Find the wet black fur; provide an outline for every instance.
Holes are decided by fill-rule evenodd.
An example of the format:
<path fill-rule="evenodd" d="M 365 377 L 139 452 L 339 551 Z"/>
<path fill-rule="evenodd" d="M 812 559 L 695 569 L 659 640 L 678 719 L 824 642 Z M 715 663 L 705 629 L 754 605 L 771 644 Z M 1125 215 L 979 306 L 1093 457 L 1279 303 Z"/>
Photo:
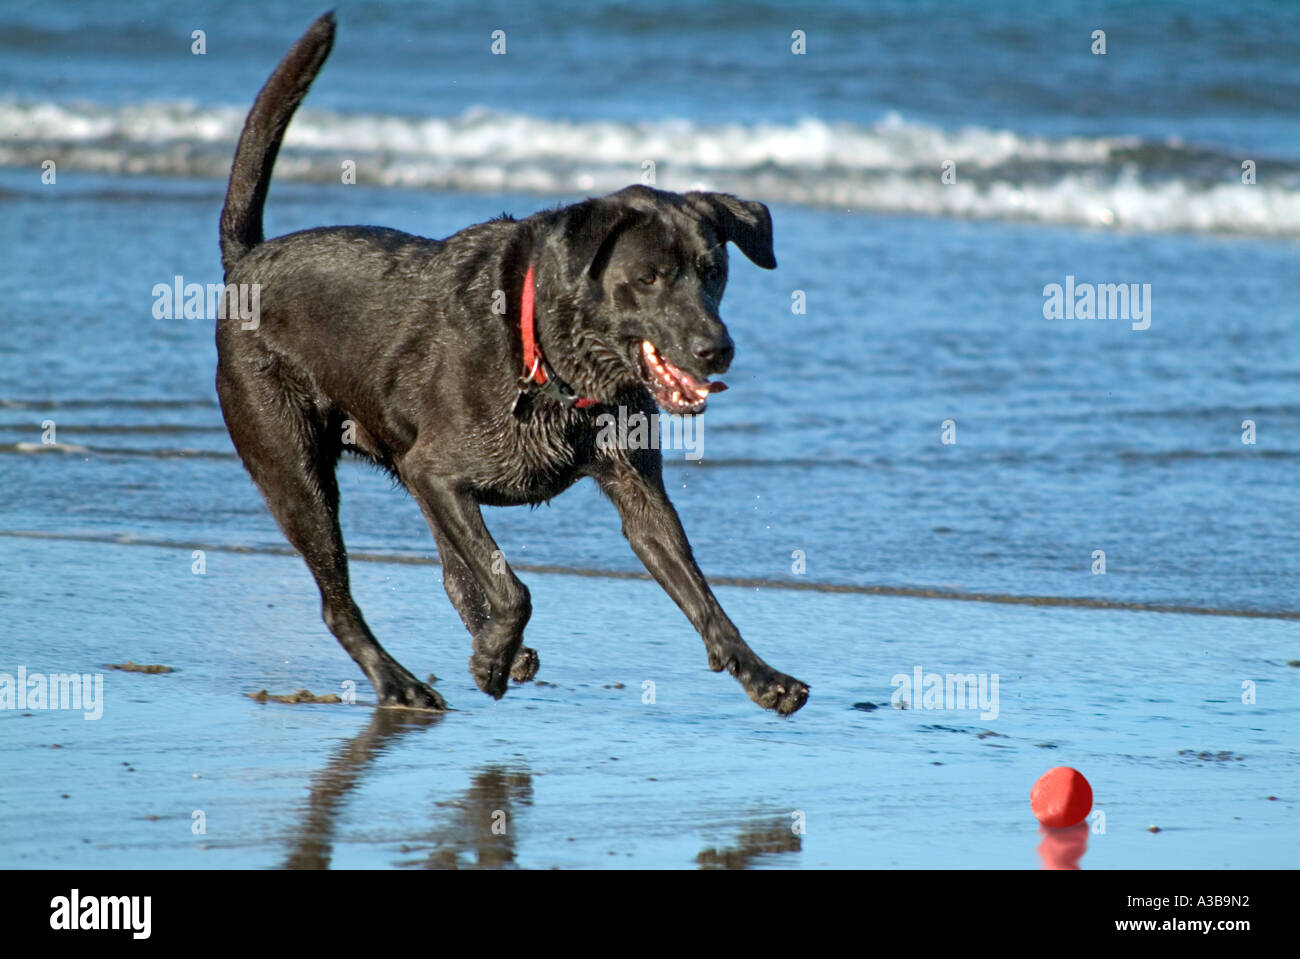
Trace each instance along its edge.
<path fill-rule="evenodd" d="M 433 531 L 443 564 L 445 589 L 474 639 L 470 670 L 481 689 L 500 698 L 510 676 L 524 682 L 537 673 L 538 656 L 521 642 L 531 610 L 529 591 L 503 563 L 480 515 L 480 505 L 536 504 L 557 495 L 582 477 L 593 477 L 617 507 L 631 546 L 701 634 L 712 670 L 728 669 L 758 704 L 787 715 L 804 704 L 808 686 L 769 667 L 747 646 L 710 592 L 663 488 L 659 450 L 597 449 L 597 417 L 620 406 L 650 414 L 656 407 L 639 365 L 640 341 L 650 339 L 670 362 L 701 380 L 728 367 L 734 347 L 717 312 L 726 280 L 728 240 L 760 266 L 775 268 L 767 207 L 718 193 L 675 194 L 638 186 L 518 220 L 503 216 L 436 241 L 378 227 L 322 227 L 264 241 L 260 222 L 272 169 L 285 128 L 333 45 L 334 18 L 326 13 L 292 47 L 257 98 L 239 141 L 221 221 L 221 249 L 227 284 L 259 284 L 260 312 L 255 330 L 236 316 L 218 321 L 218 395 L 233 442 L 289 541 L 302 555 L 320 587 L 324 621 L 369 678 L 382 705 L 444 709 L 442 697 L 396 662 L 374 639 L 350 593 L 346 554 L 338 524 L 337 460 L 346 448 L 390 471 L 419 503 Z M 532 390 L 520 411 L 512 412 L 523 367 L 518 308 L 528 264 L 536 265 L 536 331 L 546 360 L 564 384 L 599 404 L 582 410 Z"/>

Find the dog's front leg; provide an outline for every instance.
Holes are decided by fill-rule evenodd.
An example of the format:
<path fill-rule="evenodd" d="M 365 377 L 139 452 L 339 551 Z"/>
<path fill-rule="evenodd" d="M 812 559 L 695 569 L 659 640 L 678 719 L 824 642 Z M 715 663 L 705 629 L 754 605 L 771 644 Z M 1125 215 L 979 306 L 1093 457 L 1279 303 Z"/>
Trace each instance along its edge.
<path fill-rule="evenodd" d="M 437 538 L 444 565 L 444 574 L 457 578 L 449 583 L 449 594 L 473 595 L 462 614 L 473 635 L 473 653 L 470 659 L 470 671 L 480 689 L 498 699 L 506 692 L 512 668 L 521 649 L 524 628 L 531 614 L 530 592 L 510 569 L 482 520 L 479 504 L 468 493 L 446 479 L 438 477 L 422 465 L 417 452 L 398 465 L 403 483 L 418 501 Z M 487 616 L 481 619 L 478 592 L 484 598 Z"/>
<path fill-rule="evenodd" d="M 807 685 L 770 667 L 747 645 L 714 596 L 696 562 L 676 512 L 664 491 L 657 450 L 648 451 L 636 468 L 618 457 L 608 461 L 595 477 L 618 509 L 625 536 L 647 569 L 683 611 L 704 640 L 710 669 L 717 671 L 726 670 L 738 680 L 752 700 L 785 716 L 801 708 L 810 693 Z"/>
<path fill-rule="evenodd" d="M 444 588 L 471 636 L 477 636 L 489 622 L 491 613 L 487 597 L 468 567 L 439 528 L 433 525 L 433 531 L 437 544 L 443 571 Z M 521 683 L 531 681 L 537 674 L 540 664 L 539 656 L 534 649 L 521 645 L 515 656 L 511 669 L 511 679 Z"/>

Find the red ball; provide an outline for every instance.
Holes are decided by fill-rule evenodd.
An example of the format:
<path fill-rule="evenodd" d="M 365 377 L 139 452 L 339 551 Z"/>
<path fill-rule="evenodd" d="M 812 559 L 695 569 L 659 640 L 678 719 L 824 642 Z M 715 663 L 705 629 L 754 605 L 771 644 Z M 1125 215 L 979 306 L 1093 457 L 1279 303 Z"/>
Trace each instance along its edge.
<path fill-rule="evenodd" d="M 1092 807 L 1092 789 L 1085 777 L 1074 768 L 1062 766 L 1050 769 L 1037 780 L 1030 793 L 1031 809 L 1040 823 L 1050 828 L 1067 828 L 1078 824 L 1086 818 Z"/>

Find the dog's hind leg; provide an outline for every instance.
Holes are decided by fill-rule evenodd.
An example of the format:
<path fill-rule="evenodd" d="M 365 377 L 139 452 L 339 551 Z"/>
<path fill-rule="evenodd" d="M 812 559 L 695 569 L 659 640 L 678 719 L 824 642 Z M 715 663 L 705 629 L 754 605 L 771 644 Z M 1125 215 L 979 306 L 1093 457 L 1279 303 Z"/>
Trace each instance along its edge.
<path fill-rule="evenodd" d="M 445 535 L 431 522 L 442 565 L 445 590 L 471 636 L 477 635 L 487 623 L 490 615 L 487 596 L 478 585 L 468 567 L 455 551 Z M 536 676 L 540 663 L 537 652 L 530 647 L 521 645 L 515 656 L 511 669 L 511 678 L 517 682 L 528 682 Z"/>
<path fill-rule="evenodd" d="M 307 391 L 279 369 L 279 364 L 268 356 L 259 370 L 242 359 L 233 371 L 225 360 L 219 365 L 217 383 L 223 413 L 235 446 L 287 539 L 300 553 L 317 582 L 322 598 L 322 616 L 329 629 L 370 680 L 381 706 L 443 710 L 447 706 L 441 696 L 402 667 L 374 638 L 351 594 L 346 552 L 338 522 L 339 496 L 335 473 L 341 447 L 341 429 L 317 411 Z"/>

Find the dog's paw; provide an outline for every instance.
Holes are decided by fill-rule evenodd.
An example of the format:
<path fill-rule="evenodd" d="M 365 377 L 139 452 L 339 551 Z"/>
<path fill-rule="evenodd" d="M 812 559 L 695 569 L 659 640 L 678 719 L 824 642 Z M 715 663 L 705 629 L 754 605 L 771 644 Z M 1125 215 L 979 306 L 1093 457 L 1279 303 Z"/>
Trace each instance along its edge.
<path fill-rule="evenodd" d="M 378 692 L 379 705 L 384 708 L 416 709 L 442 712 L 449 708 L 441 695 L 426 684 L 412 678 L 406 681 L 390 683 Z"/>
<path fill-rule="evenodd" d="M 506 693 L 511 672 L 510 661 L 494 658 L 480 657 L 474 654 L 469 661 L 470 672 L 477 686 L 484 692 L 496 699 L 501 699 Z"/>
<path fill-rule="evenodd" d="M 540 666 L 539 657 L 535 649 L 525 646 L 521 646 L 513 661 L 510 674 L 511 678 L 518 683 L 530 682 L 536 675 Z"/>
<path fill-rule="evenodd" d="M 805 683 L 784 674 L 775 673 L 745 688 L 751 699 L 763 708 L 773 710 L 783 716 L 792 714 L 801 708 L 807 701 L 809 694 L 809 687 Z"/>

